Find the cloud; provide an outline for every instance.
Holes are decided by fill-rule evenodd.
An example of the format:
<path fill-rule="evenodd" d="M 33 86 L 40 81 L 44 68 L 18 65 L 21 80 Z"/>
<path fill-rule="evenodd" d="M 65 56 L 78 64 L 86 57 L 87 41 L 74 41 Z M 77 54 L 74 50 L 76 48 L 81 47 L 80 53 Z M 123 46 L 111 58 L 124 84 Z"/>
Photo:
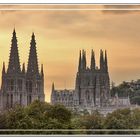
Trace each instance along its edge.
<path fill-rule="evenodd" d="M 121 10 L 119 13 L 114 11 L 51 11 L 20 11 L 17 10 L 13 11 L 4 11 L 1 13 L 0 24 L 0 43 L 1 41 L 0 50 L 2 58 L 0 64 L 5 60 L 7 65 L 8 61 L 10 46 L 11 35 L 14 25 L 16 26 L 19 48 L 21 62 L 27 62 L 29 50 L 31 32 L 35 30 L 39 61 L 44 64 L 45 80 L 45 87 L 47 91 L 51 89 L 51 84 L 54 80 L 59 87 L 64 87 L 65 80 L 70 82 L 69 87 L 74 87 L 74 82 L 77 69 L 78 61 L 79 50 L 83 48 L 89 51 L 89 49 L 93 47 L 97 55 L 97 59 L 99 59 L 98 52 L 100 48 L 107 49 L 109 57 L 108 58 L 110 74 L 113 81 L 125 80 L 125 78 L 129 79 L 133 79 L 133 74 L 131 78 L 128 73 L 135 73 L 139 74 L 139 55 L 140 49 L 139 45 L 140 31 L 140 15 L 138 12 L 126 11 L 125 12 Z M 99 8 L 133 8 L 133 6 L 108 6 L 106 5 Z M 128 72 L 124 78 L 123 76 L 126 70 Z M 55 8 L 59 8 L 62 6 L 55 6 Z M 123 67 L 123 71 L 120 65 L 128 67 Z M 134 69 L 128 68 L 132 66 Z M 90 58 L 86 60 L 90 61 Z M 90 52 L 88 55 L 90 56 Z"/>
<path fill-rule="evenodd" d="M 102 13 L 106 13 L 105 14 L 107 13 L 110 14 L 108 13 L 113 14 L 123 14 L 132 13 L 130 14 L 135 13 L 139 13 L 140 11 L 140 10 L 135 10 L 136 9 L 140 9 L 140 5 L 104 5 L 104 7 L 103 5 L 104 9 L 109 9 L 107 10 L 102 10 Z M 121 10 L 121 9 L 125 9 L 126 10 Z M 115 10 L 110 10 L 113 9 Z M 131 9 L 132 9 L 134 10 L 130 10 Z"/>

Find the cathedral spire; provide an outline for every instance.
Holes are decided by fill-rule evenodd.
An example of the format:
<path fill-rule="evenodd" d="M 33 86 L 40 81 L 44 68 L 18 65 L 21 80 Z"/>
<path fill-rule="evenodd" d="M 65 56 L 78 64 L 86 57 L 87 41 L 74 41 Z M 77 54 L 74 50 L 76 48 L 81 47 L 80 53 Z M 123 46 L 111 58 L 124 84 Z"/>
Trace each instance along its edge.
<path fill-rule="evenodd" d="M 108 72 L 108 68 L 107 55 L 107 51 L 105 49 L 105 68 L 106 72 Z"/>
<path fill-rule="evenodd" d="M 43 64 L 41 64 L 41 76 L 44 76 L 43 68 Z"/>
<path fill-rule="evenodd" d="M 2 73 L 3 74 L 7 73 L 5 71 L 5 62 L 3 62 L 3 66 Z"/>
<path fill-rule="evenodd" d="M 10 73 L 20 73 L 21 72 L 19 59 L 18 48 L 16 34 L 15 28 L 13 31 L 13 36 L 11 42 L 12 42 L 11 45 L 10 55 L 9 59 L 9 63 L 7 72 Z"/>
<path fill-rule="evenodd" d="M 84 69 L 85 71 L 86 67 L 86 51 L 84 50 L 82 50 L 82 69 Z"/>
<path fill-rule="evenodd" d="M 52 84 L 52 94 L 55 89 L 54 83 L 54 81 Z"/>
<path fill-rule="evenodd" d="M 82 70 L 81 69 L 81 49 L 80 51 L 79 58 L 79 62 L 78 71 Z"/>
<path fill-rule="evenodd" d="M 103 70 L 104 68 L 104 59 L 103 54 L 103 50 L 101 48 L 100 53 L 100 70 Z"/>
<path fill-rule="evenodd" d="M 94 70 L 95 68 L 95 55 L 93 50 L 92 48 L 91 55 L 91 64 L 90 68 Z"/>
<path fill-rule="evenodd" d="M 30 49 L 28 62 L 27 73 L 27 74 L 31 73 L 29 74 L 39 74 L 38 65 L 38 61 L 36 47 L 36 45 L 35 36 L 33 32 L 32 34 L 30 46 Z"/>
<path fill-rule="evenodd" d="M 22 73 L 25 73 L 25 63 L 23 63 L 22 69 Z"/>

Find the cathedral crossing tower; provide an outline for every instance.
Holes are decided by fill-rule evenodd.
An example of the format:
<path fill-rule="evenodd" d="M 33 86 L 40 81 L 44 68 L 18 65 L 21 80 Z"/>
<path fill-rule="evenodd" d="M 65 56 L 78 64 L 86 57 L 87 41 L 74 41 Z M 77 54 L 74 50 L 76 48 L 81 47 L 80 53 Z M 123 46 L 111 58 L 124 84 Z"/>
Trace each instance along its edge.
<path fill-rule="evenodd" d="M 107 57 L 107 52 L 104 53 L 103 50 L 100 50 L 100 67 L 99 69 L 96 65 L 95 58 L 95 54 L 93 50 L 91 52 L 91 60 L 90 67 L 91 68 L 87 67 L 86 55 L 86 51 L 84 50 L 80 50 L 79 57 L 78 71 L 76 76 L 75 89 L 76 90 L 65 90 L 67 89 L 61 90 L 56 90 L 54 87 L 54 83 L 52 86 L 51 103 L 53 104 L 57 103 L 61 103 L 68 107 L 71 105 L 71 108 L 86 109 L 91 110 L 96 107 L 104 107 L 108 105 L 109 104 L 110 94 L 110 83 L 108 70 Z"/>
<path fill-rule="evenodd" d="M 44 99 L 44 78 L 43 69 L 43 65 L 41 65 L 41 72 L 39 72 L 38 65 L 38 61 L 36 47 L 36 45 L 35 36 L 33 32 L 31 39 L 30 48 L 28 63 L 27 71 L 26 76 L 26 90 L 28 95 L 27 99 L 27 103 L 30 104 L 33 100 L 37 99 L 43 101 Z"/>
<path fill-rule="evenodd" d="M 103 50 L 100 50 L 100 68 L 97 68 L 95 61 L 95 55 L 93 49 L 91 52 L 91 61 L 90 68 L 86 67 L 86 54 L 84 50 L 82 51 L 82 55 L 81 57 L 81 52 L 80 50 L 79 63 L 78 70 L 76 78 L 75 91 L 74 105 L 79 106 L 82 108 L 89 108 L 97 106 L 98 107 L 105 106 L 108 104 L 108 100 L 110 96 L 110 89 L 109 76 L 107 62 L 107 53 L 105 50 L 105 56 Z M 81 66 L 82 64 L 83 66 L 83 67 Z M 80 66 L 80 70 L 79 68 Z"/>

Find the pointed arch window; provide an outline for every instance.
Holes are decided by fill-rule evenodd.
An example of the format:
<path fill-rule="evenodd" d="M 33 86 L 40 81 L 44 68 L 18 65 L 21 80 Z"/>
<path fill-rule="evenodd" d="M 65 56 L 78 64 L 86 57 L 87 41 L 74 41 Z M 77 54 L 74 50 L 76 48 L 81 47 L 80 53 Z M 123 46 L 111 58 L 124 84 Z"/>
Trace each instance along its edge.
<path fill-rule="evenodd" d="M 19 91 L 22 91 L 22 79 L 19 79 L 18 82 L 18 87 Z"/>
<path fill-rule="evenodd" d="M 37 91 L 38 92 L 42 91 L 41 90 L 41 84 L 39 80 L 36 85 Z"/>
<path fill-rule="evenodd" d="M 11 107 L 13 107 L 13 94 L 11 94 Z"/>
<path fill-rule="evenodd" d="M 7 104 L 6 102 L 8 108 L 9 106 L 9 94 L 7 94 Z"/>
<path fill-rule="evenodd" d="M 39 102 L 41 98 L 39 95 L 38 98 Z"/>
<path fill-rule="evenodd" d="M 22 105 L 22 94 L 20 94 L 20 105 Z"/>
<path fill-rule="evenodd" d="M 90 86 L 90 77 L 86 77 L 86 81 L 85 82 L 86 86 Z"/>
<path fill-rule="evenodd" d="M 32 98 L 30 94 L 29 96 L 29 104 L 31 104 L 32 100 Z"/>
<path fill-rule="evenodd" d="M 90 93 L 88 89 L 86 92 L 86 100 L 89 101 L 90 101 Z"/>
<path fill-rule="evenodd" d="M 30 80 L 26 82 L 26 88 L 27 92 L 30 92 L 31 93 L 33 89 L 32 87 L 33 85 L 32 84 L 32 80 L 31 82 Z"/>
<path fill-rule="evenodd" d="M 7 88 L 9 91 L 13 91 L 14 89 L 14 79 L 7 79 Z"/>

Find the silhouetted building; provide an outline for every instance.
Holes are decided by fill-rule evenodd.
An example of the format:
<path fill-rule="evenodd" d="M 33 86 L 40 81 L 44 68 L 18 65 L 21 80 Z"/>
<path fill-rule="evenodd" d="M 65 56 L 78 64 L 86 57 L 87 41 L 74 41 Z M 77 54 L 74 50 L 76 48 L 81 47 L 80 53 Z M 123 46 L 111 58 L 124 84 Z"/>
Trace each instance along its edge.
<path fill-rule="evenodd" d="M 14 28 L 13 35 L 11 42 L 11 48 L 10 53 L 9 62 L 7 70 L 6 70 L 4 61 L 3 64 L 2 76 L 1 95 L 0 93 L 1 101 L 0 99 L 1 107 L 2 109 L 9 108 L 13 107 L 15 104 L 19 104 L 25 106 L 26 106 L 35 100 L 45 101 L 44 88 L 44 82 L 43 65 L 41 65 L 41 72 L 39 72 L 37 55 L 36 46 L 35 36 L 33 32 L 31 39 L 29 57 L 28 61 L 27 72 L 25 69 L 25 65 L 23 62 L 22 70 L 21 70 L 19 57 L 17 39 L 15 30 Z"/>
<path fill-rule="evenodd" d="M 105 55 L 101 49 L 100 52 L 100 69 L 96 66 L 95 59 L 95 55 L 93 49 L 91 52 L 91 62 L 90 67 L 91 68 L 87 67 L 86 57 L 86 53 L 83 49 L 82 54 L 80 50 L 80 52 L 78 70 L 76 78 L 75 89 L 72 93 L 73 97 L 73 102 L 72 107 L 88 108 L 98 106 L 96 107 L 106 106 L 108 103 L 110 96 L 110 86 L 108 68 L 107 57 L 107 53 L 105 50 Z M 68 100 L 61 100 L 65 94 L 65 97 L 67 93 L 69 96 L 68 90 L 61 90 L 61 93 L 62 91 L 64 95 L 63 95 L 57 94 L 60 92 L 56 90 L 54 90 L 54 86 L 53 84 L 52 92 L 51 101 L 53 104 L 61 102 L 60 101 L 60 100 L 63 101 L 60 103 L 65 104 L 62 102 L 68 102 L 70 101 Z M 56 100 L 59 95 L 59 100 Z"/>
<path fill-rule="evenodd" d="M 74 107 L 73 101 L 74 99 L 73 100 L 74 95 L 73 97 L 74 91 L 75 90 L 66 90 L 68 89 L 60 90 L 55 90 L 54 84 L 53 82 L 52 89 L 52 93 L 54 94 L 51 94 L 51 103 L 54 104 L 58 103 L 62 104 L 67 107 L 69 107 L 67 108 L 71 107 L 69 108 Z"/>
<path fill-rule="evenodd" d="M 104 55 L 102 50 L 100 50 L 100 70 L 96 65 L 95 60 L 95 56 L 93 51 L 92 49 L 91 56 L 91 62 L 90 67 L 91 68 L 87 67 L 86 57 L 86 53 L 83 49 L 81 56 L 81 50 L 80 52 L 79 61 L 78 70 L 76 78 L 75 93 L 74 100 L 74 104 L 77 106 L 81 106 L 82 108 L 87 107 L 91 107 L 96 106 L 100 107 L 101 106 L 105 106 L 108 104 L 108 100 L 110 97 L 110 86 L 108 69 L 107 58 L 107 54 L 105 50 L 105 55 Z"/>
<path fill-rule="evenodd" d="M 95 56 L 93 49 L 91 52 L 91 60 L 90 67 L 91 68 L 87 67 L 86 55 L 86 51 L 82 49 L 82 53 L 80 50 L 79 62 L 77 76 L 76 74 L 75 90 L 69 90 L 65 89 L 63 90 L 59 90 L 55 89 L 54 84 L 52 85 L 51 102 L 53 104 L 62 104 L 69 108 L 81 110 L 87 109 L 90 112 L 97 109 L 101 111 L 101 113 L 106 114 L 107 112 L 111 112 L 118 107 L 126 107 L 130 106 L 130 101 L 128 97 L 119 98 L 113 97 L 111 97 L 110 92 L 110 81 L 108 69 L 107 55 L 107 51 L 103 52 L 103 50 L 100 50 L 100 68 L 96 67 Z"/>

